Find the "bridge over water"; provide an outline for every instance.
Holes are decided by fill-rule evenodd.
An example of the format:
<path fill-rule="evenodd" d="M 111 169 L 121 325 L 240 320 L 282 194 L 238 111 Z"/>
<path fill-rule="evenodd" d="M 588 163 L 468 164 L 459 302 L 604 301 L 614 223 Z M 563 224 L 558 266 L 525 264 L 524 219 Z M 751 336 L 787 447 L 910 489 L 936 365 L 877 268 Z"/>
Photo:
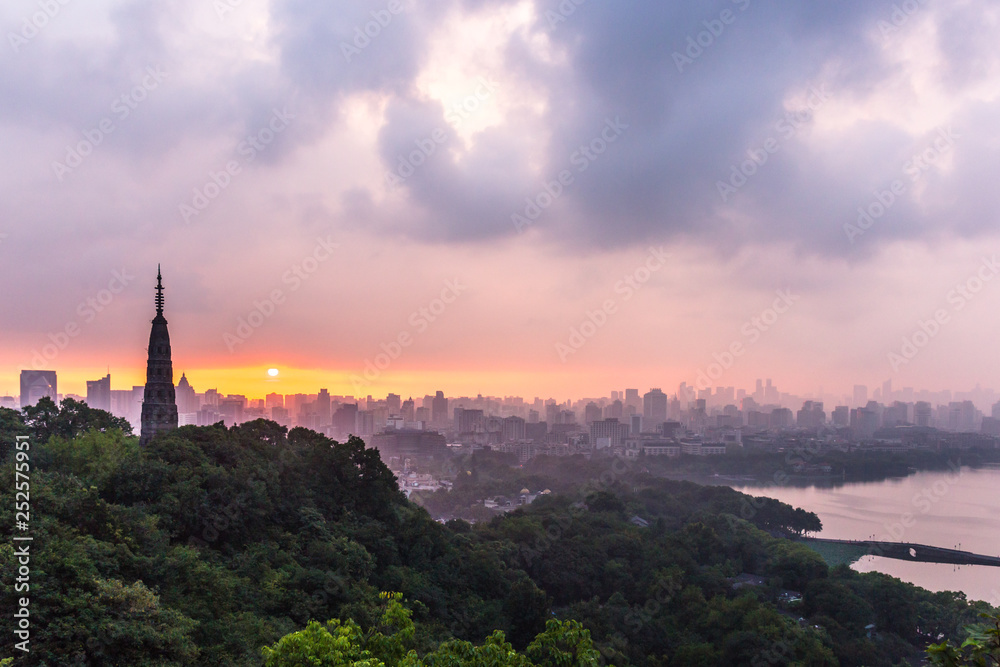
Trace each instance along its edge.
<path fill-rule="evenodd" d="M 818 538 L 806 538 L 801 541 L 816 550 L 828 561 L 852 563 L 867 555 L 879 556 L 915 562 L 940 563 L 944 564 L 1000 566 L 1000 557 L 983 555 L 965 551 L 912 543 L 890 542 L 883 542 L 871 540 L 845 540 Z"/>

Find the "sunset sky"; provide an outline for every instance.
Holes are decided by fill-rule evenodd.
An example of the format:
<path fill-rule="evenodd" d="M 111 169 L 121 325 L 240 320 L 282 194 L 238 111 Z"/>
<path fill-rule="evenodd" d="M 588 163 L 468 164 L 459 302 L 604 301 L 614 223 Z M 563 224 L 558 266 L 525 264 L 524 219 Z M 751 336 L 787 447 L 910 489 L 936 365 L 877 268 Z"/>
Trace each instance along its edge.
<path fill-rule="evenodd" d="M 84 381 L 111 373 L 115 390 L 142 384 L 158 262 L 162 267 L 176 381 L 184 371 L 195 388 L 258 396 L 329 389 L 332 394 L 490 394 L 574 398 L 658 385 L 668 392 L 711 373 L 711 385 L 746 387 L 767 376 L 787 392 L 848 392 L 855 382 L 931 389 L 1000 387 L 1000 262 L 1000 6 L 988 1 L 804 3 L 560 0 L 167 0 L 9 0 L 0 9 L 0 394 L 17 394 L 21 368 L 57 369 L 60 392 L 86 393 Z"/>

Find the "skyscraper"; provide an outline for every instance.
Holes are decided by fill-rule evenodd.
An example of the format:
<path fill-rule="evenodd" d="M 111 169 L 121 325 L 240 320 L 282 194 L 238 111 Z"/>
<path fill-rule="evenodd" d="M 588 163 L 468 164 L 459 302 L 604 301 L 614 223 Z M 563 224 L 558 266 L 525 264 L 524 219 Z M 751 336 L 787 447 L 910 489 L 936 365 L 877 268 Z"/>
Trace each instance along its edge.
<path fill-rule="evenodd" d="M 642 400 L 640 399 L 638 389 L 630 388 L 625 389 L 625 399 L 624 404 L 627 406 L 632 406 L 638 411 L 642 406 Z"/>
<path fill-rule="evenodd" d="M 432 422 L 441 425 L 447 424 L 449 419 L 448 412 L 448 400 L 444 395 L 442 391 L 437 391 L 435 396 L 432 401 Z"/>
<path fill-rule="evenodd" d="M 20 374 L 20 407 L 33 406 L 43 397 L 47 396 L 58 403 L 57 382 L 57 375 L 55 370 L 22 370 Z"/>
<path fill-rule="evenodd" d="M 141 428 L 140 445 L 144 446 L 157 434 L 177 428 L 178 418 L 174 386 L 172 382 L 172 370 L 171 353 L 167 322 L 163 315 L 163 295 L 162 278 L 158 267 L 155 303 L 156 307 L 156 316 L 152 322 L 148 351 L 147 378 L 144 391 L 141 418 Z"/>
<path fill-rule="evenodd" d="M 86 381 L 87 391 L 87 397 L 86 402 L 89 407 L 102 410 L 111 411 L 111 377 L 109 373 L 107 376 L 98 380 L 90 381 Z"/>
<path fill-rule="evenodd" d="M 402 402 L 401 409 L 401 414 L 405 422 L 413 422 L 415 414 L 415 405 L 412 396 L 405 401 Z"/>
<path fill-rule="evenodd" d="M 645 421 L 650 424 L 658 424 L 667 420 L 667 396 L 658 388 L 653 388 L 642 397 L 644 402 L 643 416 Z"/>
<path fill-rule="evenodd" d="M 179 414 L 186 414 L 197 413 L 199 409 L 198 400 L 195 390 L 191 386 L 184 373 L 182 373 L 182 377 L 176 387 L 175 394 L 175 398 Z"/>
<path fill-rule="evenodd" d="M 318 422 L 320 427 L 325 427 L 331 425 L 332 421 L 331 404 L 331 398 L 327 388 L 321 388 L 316 400 L 316 410 L 318 417 Z"/>

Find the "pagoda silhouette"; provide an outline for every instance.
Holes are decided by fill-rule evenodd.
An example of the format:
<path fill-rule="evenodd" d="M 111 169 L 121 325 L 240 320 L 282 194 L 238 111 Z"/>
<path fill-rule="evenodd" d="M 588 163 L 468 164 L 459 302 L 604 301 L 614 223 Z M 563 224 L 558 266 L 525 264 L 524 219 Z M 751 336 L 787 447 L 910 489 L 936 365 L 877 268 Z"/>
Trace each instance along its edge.
<path fill-rule="evenodd" d="M 178 413 L 172 375 L 171 352 L 167 322 L 163 315 L 164 301 L 161 272 L 158 264 L 157 282 L 155 302 L 157 316 L 153 319 L 148 348 L 147 374 L 142 404 L 140 446 L 144 446 L 157 435 L 178 427 Z"/>

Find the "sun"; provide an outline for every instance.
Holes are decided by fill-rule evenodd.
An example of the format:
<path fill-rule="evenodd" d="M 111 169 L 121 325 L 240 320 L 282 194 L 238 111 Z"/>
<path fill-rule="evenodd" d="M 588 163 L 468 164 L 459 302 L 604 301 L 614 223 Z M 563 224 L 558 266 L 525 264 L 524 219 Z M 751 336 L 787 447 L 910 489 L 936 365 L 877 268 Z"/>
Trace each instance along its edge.
<path fill-rule="evenodd" d="M 267 374 L 271 377 L 277 377 L 279 374 L 279 369 L 275 368 L 272 368 L 268 369 Z"/>

